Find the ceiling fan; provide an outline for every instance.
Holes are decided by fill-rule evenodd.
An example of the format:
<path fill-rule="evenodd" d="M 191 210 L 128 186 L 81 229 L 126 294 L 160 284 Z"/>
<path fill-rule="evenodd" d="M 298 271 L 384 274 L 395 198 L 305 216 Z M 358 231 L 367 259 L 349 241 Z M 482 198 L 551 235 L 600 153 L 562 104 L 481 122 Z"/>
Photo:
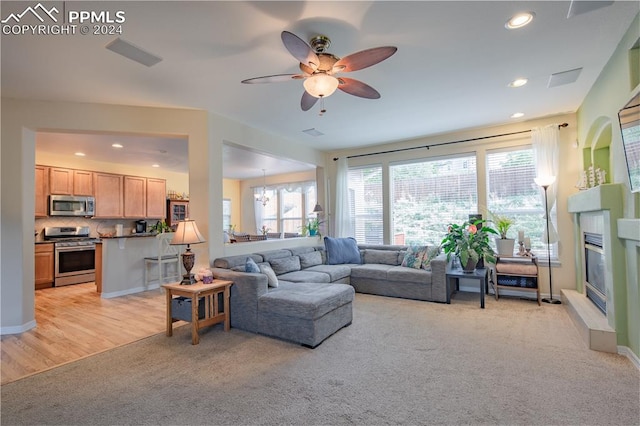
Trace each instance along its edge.
<path fill-rule="evenodd" d="M 336 73 L 356 71 L 376 64 L 390 57 L 397 51 L 397 47 L 389 46 L 368 49 L 340 58 L 326 51 L 331 43 L 329 38 L 323 35 L 314 36 L 310 41 L 311 46 L 291 32 L 283 31 L 281 36 L 284 46 L 300 63 L 301 74 L 280 74 L 246 79 L 241 82 L 247 84 L 281 82 L 293 80 L 304 80 L 303 85 L 305 90 L 302 96 L 301 103 L 302 110 L 306 111 L 312 108 L 318 100 L 329 96 L 337 89 L 352 95 L 369 99 L 380 99 L 380 93 L 370 86 L 358 80 L 345 77 L 337 77 Z M 325 112 L 323 107 L 321 113 Z"/>

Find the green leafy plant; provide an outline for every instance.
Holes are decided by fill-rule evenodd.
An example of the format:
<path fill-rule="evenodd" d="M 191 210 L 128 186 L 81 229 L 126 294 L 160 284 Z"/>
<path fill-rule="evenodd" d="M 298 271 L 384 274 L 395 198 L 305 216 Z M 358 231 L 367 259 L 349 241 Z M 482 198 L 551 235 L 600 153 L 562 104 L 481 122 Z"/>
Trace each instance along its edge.
<path fill-rule="evenodd" d="M 152 232 L 161 233 L 169 232 L 173 232 L 173 231 L 170 226 L 169 227 L 163 219 L 162 221 L 158 221 L 156 224 L 151 226 L 150 229 Z"/>
<path fill-rule="evenodd" d="M 495 253 L 489 242 L 489 238 L 490 234 L 498 235 L 497 231 L 487 225 L 487 221 L 483 220 L 478 220 L 471 223 L 467 221 L 460 225 L 454 224 L 449 225 L 447 234 L 441 243 L 443 251 L 447 254 L 447 260 L 450 260 L 452 255 L 458 256 L 462 265 L 466 265 L 470 259 L 477 263 L 480 259 L 484 259 L 489 262 L 495 263 Z"/>
<path fill-rule="evenodd" d="M 515 222 L 512 218 L 493 213 L 490 212 L 491 218 L 491 222 L 495 224 L 496 227 L 501 239 L 506 239 L 508 231 Z"/>
<path fill-rule="evenodd" d="M 321 221 L 317 218 L 311 219 L 305 225 L 301 227 L 303 237 L 304 236 L 316 236 L 321 237 L 320 229 L 320 225 L 324 223 L 324 221 Z"/>

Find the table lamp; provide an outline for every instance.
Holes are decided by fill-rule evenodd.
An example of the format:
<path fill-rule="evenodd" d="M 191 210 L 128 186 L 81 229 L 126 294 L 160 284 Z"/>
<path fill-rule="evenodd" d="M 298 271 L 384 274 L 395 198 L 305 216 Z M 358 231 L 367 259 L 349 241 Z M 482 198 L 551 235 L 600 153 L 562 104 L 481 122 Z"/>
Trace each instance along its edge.
<path fill-rule="evenodd" d="M 186 219 L 183 221 L 178 222 L 177 228 L 174 236 L 170 243 L 172 245 L 187 245 L 186 250 L 182 255 L 182 259 L 183 265 L 186 271 L 180 284 L 185 285 L 195 284 L 196 280 L 191 272 L 195 262 L 195 255 L 190 248 L 190 244 L 196 244 L 205 242 L 205 240 L 200 233 L 194 220 Z"/>

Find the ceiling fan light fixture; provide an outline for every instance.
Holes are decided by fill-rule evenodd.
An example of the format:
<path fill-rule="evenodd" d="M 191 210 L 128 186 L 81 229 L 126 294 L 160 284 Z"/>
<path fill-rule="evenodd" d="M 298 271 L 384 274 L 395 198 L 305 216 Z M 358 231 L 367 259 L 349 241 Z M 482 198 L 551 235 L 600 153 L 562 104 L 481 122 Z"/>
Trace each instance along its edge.
<path fill-rule="evenodd" d="M 339 83 L 338 79 L 323 73 L 315 74 L 309 77 L 304 81 L 303 85 L 306 91 L 312 96 L 318 98 L 322 98 L 327 97 L 334 93 L 338 87 Z"/>

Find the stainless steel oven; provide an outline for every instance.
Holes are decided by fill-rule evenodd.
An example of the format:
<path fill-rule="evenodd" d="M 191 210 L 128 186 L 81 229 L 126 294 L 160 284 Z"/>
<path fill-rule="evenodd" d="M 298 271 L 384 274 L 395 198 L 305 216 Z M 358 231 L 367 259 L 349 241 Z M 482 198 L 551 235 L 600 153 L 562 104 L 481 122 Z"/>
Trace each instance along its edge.
<path fill-rule="evenodd" d="M 95 281 L 95 242 L 91 241 L 66 241 L 64 242 L 56 242 L 54 246 L 55 265 L 54 286 L 60 286 Z"/>
<path fill-rule="evenodd" d="M 50 241 L 54 241 L 54 287 L 95 281 L 95 240 L 89 236 L 89 227 L 49 227 L 45 229 L 44 238 Z"/>

